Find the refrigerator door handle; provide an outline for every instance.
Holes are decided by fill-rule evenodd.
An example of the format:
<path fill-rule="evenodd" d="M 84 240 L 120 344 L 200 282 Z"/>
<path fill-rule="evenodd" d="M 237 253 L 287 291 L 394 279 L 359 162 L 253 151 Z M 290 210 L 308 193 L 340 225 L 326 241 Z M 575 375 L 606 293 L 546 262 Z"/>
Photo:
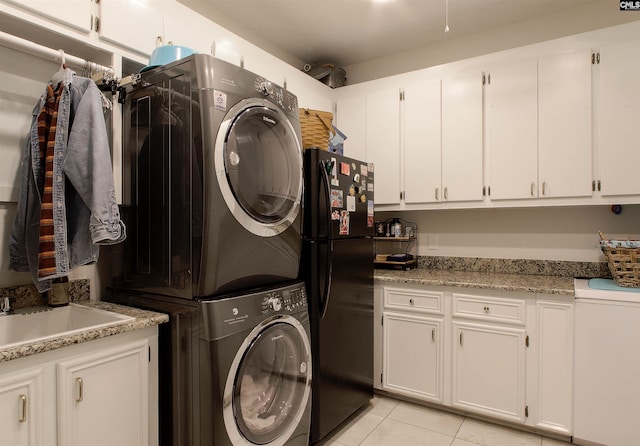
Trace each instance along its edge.
<path fill-rule="evenodd" d="M 323 319 L 327 311 L 330 297 L 331 289 L 332 272 L 333 258 L 333 241 L 328 239 L 327 244 L 327 249 L 324 288 L 322 299 L 320 301 L 320 318 Z"/>
<path fill-rule="evenodd" d="M 319 163 L 320 175 L 321 179 L 324 184 L 323 190 L 327 212 L 325 216 L 326 220 L 326 226 L 327 236 L 331 236 L 331 210 L 330 185 L 330 181 L 329 179 L 325 161 L 321 159 Z"/>

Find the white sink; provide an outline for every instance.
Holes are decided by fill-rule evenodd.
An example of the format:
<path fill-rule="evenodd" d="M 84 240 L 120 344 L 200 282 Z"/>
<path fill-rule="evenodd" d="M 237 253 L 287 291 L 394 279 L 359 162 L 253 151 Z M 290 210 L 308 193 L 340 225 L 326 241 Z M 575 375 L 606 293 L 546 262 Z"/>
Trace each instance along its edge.
<path fill-rule="evenodd" d="M 109 327 L 125 323 L 134 319 L 134 317 L 119 314 L 112 312 L 86 306 L 71 303 L 66 306 L 38 312 L 0 316 L 0 350 L 4 350 L 22 345 L 74 334 L 82 331 Z"/>

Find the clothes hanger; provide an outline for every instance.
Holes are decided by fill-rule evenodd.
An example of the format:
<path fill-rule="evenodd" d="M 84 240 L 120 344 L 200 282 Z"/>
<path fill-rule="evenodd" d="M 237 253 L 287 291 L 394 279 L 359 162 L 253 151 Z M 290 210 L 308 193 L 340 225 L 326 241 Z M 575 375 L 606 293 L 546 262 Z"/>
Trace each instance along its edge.
<path fill-rule="evenodd" d="M 67 68 L 66 63 L 65 54 L 63 50 L 59 49 L 60 53 L 61 61 L 60 69 L 53 75 L 50 82 L 54 88 L 57 84 L 63 80 L 65 76 L 69 69 Z"/>

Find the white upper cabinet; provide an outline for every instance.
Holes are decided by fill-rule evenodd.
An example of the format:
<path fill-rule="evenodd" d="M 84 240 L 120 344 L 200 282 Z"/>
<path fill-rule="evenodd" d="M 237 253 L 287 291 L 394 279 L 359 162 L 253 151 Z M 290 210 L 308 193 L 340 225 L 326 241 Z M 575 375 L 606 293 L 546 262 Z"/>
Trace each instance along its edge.
<path fill-rule="evenodd" d="M 550 197 L 579 197 L 592 195 L 592 121 L 591 50 L 577 52 L 542 58 L 538 60 L 539 76 L 539 186 L 539 196 L 543 198 Z"/>
<path fill-rule="evenodd" d="M 637 87 L 637 81 L 640 77 L 640 41 L 636 40 L 603 47 L 600 51 L 600 82 L 602 99 L 599 153 L 600 184 L 602 196 L 640 194 L 640 182 L 637 178 L 640 161 L 640 91 Z"/>
<path fill-rule="evenodd" d="M 404 158 L 404 197 L 405 203 L 432 203 L 439 202 L 442 196 L 441 165 L 442 161 L 441 150 L 441 90 L 440 79 L 409 83 L 403 89 L 403 112 L 402 127 Z"/>
<path fill-rule="evenodd" d="M 482 73 L 478 70 L 469 70 L 462 73 L 442 78 L 442 198 L 443 202 L 460 201 L 482 201 L 483 173 L 483 104 Z"/>
<path fill-rule="evenodd" d="M 533 59 L 491 67 L 486 79 L 485 89 L 487 106 L 486 128 L 487 132 L 487 160 L 490 194 L 491 200 L 508 199 L 523 199 L 537 197 L 538 167 L 537 161 L 538 153 L 537 132 L 538 128 L 537 69 L 537 59 Z"/>
<path fill-rule="evenodd" d="M 94 14 L 93 10 L 95 5 L 94 0 L 4 0 L 8 3 L 18 6 L 38 15 L 55 20 L 60 23 L 84 32 L 89 33 L 93 28 Z"/>
<path fill-rule="evenodd" d="M 211 54 L 214 37 L 214 24 L 206 18 L 190 9 L 179 3 L 172 3 L 167 5 L 167 9 L 164 15 L 163 44 L 169 44 L 180 45 L 189 47 L 200 53 Z"/>
<path fill-rule="evenodd" d="M 366 96 L 366 130 L 367 160 L 375 164 L 374 199 L 376 204 L 400 204 L 400 93 L 399 88 L 393 87 L 370 92 Z"/>
<path fill-rule="evenodd" d="M 348 137 L 344 142 L 344 155 L 356 159 L 371 161 L 367 155 L 366 140 L 366 97 L 364 93 L 355 93 L 357 94 L 341 95 L 337 102 L 335 120 L 337 128 Z M 377 200 L 376 195 L 373 199 Z"/>
<path fill-rule="evenodd" d="M 117 44 L 145 55 L 150 55 L 157 45 L 163 38 L 163 10 L 149 0 L 100 0 L 99 4 L 100 14 L 100 24 L 98 32 L 101 39 Z"/>

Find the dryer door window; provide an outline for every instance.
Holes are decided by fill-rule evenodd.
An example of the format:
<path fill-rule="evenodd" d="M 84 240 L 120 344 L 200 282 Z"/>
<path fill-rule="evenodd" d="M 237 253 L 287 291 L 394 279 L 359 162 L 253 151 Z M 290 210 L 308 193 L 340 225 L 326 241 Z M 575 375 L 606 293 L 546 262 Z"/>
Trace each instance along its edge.
<path fill-rule="evenodd" d="M 281 444 L 289 438 L 297 426 L 308 404 L 311 368 L 309 363 L 310 353 L 307 335 L 301 325 L 294 320 L 298 326 L 280 322 L 274 323 L 263 330 L 252 340 L 238 365 L 232 398 L 232 406 L 236 428 L 242 437 L 251 444 Z"/>
<path fill-rule="evenodd" d="M 225 200 L 234 217 L 249 230 L 259 235 L 276 235 L 286 229 L 298 215 L 302 189 L 302 162 L 301 149 L 298 136 L 291 122 L 281 110 L 265 100 L 253 99 L 240 104 L 229 111 L 228 117 L 222 124 L 218 138 L 224 137 L 224 142 L 216 146 L 216 170 L 220 187 Z"/>

